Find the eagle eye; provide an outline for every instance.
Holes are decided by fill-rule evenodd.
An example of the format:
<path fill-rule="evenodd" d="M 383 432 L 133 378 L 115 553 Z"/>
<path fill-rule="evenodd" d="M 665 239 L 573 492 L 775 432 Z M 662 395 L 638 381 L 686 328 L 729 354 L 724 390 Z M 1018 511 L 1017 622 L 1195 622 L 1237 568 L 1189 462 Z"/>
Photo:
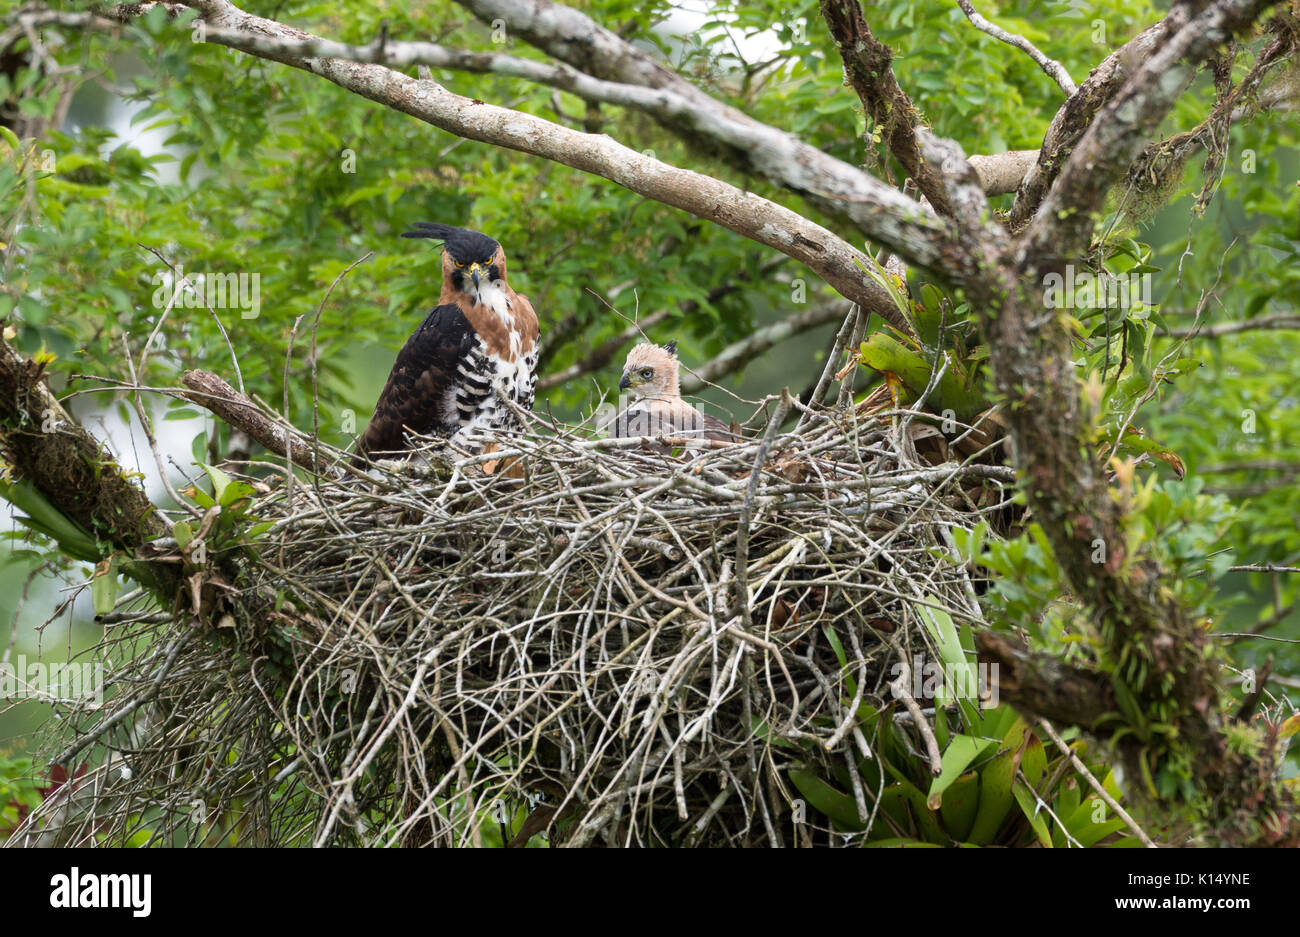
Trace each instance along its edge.
<path fill-rule="evenodd" d="M 464 268 L 465 264 L 459 261 L 455 261 L 456 266 L 459 268 Z"/>
<path fill-rule="evenodd" d="M 483 266 L 490 266 L 492 262 L 492 258 L 490 257 L 481 262 Z"/>

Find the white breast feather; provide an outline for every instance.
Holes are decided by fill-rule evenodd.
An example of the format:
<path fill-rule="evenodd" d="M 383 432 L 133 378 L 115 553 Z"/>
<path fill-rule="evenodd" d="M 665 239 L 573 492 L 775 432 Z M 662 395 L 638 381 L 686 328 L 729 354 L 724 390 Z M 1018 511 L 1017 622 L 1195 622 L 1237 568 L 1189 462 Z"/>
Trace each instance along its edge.
<path fill-rule="evenodd" d="M 478 347 L 482 362 L 488 365 L 481 377 L 500 388 L 503 393 L 518 403 L 522 403 L 532 389 L 536 355 L 516 356 L 512 361 L 487 353 L 486 347 L 480 339 Z M 452 437 L 458 443 L 464 435 L 486 429 L 493 430 L 499 429 L 502 422 L 511 419 L 509 408 L 500 402 L 495 393 L 489 393 L 478 405 L 472 416 Z M 513 328 L 510 333 L 512 346 L 518 347 L 522 337 Z"/>
<path fill-rule="evenodd" d="M 476 302 L 492 310 L 507 328 L 512 354 L 517 357 L 520 352 L 520 333 L 514 328 L 504 281 L 498 279 L 480 282 L 476 292 L 471 282 L 467 282 L 466 287 Z"/>

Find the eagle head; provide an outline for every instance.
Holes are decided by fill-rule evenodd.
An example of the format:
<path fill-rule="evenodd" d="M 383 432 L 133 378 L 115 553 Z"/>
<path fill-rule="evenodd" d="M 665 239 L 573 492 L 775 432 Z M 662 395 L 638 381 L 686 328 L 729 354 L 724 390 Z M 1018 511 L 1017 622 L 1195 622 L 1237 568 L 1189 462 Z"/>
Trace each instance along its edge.
<path fill-rule="evenodd" d="M 675 339 L 662 347 L 648 342 L 639 344 L 631 349 L 626 360 L 619 385 L 620 390 L 630 390 L 637 398 L 675 396 L 679 395 L 678 364 L 675 356 L 677 343 Z"/>
<path fill-rule="evenodd" d="M 499 243 L 492 238 L 477 231 L 436 223 L 418 222 L 413 230 L 402 234 L 403 238 L 425 238 L 443 241 L 445 270 L 454 289 L 477 298 L 485 286 L 505 281 L 505 257 Z"/>

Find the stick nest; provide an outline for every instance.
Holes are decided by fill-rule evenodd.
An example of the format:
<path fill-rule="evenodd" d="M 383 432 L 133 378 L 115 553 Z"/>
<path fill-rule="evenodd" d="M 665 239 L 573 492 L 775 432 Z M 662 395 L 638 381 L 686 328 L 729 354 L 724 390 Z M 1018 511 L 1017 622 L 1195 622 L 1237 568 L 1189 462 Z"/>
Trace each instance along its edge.
<path fill-rule="evenodd" d="M 110 661 L 105 704 L 70 708 L 62 720 L 80 740 L 66 760 L 87 765 L 61 801 L 29 818 L 27 837 L 59 829 L 58 842 L 289 845 L 465 845 L 469 844 L 660 845 L 847 844 L 814 816 L 791 823 L 800 797 L 786 773 L 794 765 L 828 772 L 873 754 L 856 714 L 892 704 L 893 663 L 927 651 L 916 609 L 927 602 L 962 620 L 979 618 L 978 601 L 965 567 L 950 561 L 953 528 L 969 528 L 1006 503 L 1010 470 L 917 443 L 936 434 L 919 414 L 807 414 L 802 429 L 688 453 L 563 431 L 525 434 L 490 456 L 388 469 L 370 480 L 296 477 L 226 510 L 235 531 L 223 545 L 214 522 L 206 565 L 194 562 L 194 544 L 173 546 L 191 587 L 163 612 L 141 595 L 123 597 L 97 653 Z M 875 792 L 857 791 L 859 813 L 870 814 Z M 225 603 L 246 613 L 207 613 Z"/>

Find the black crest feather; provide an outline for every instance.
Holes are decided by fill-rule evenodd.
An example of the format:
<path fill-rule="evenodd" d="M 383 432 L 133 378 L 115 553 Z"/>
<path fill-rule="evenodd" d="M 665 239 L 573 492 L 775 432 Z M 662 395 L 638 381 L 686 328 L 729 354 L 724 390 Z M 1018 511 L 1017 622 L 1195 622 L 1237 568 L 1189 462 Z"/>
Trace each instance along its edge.
<path fill-rule="evenodd" d="M 663 346 L 664 350 L 668 352 L 671 355 L 675 357 L 677 348 L 677 340 L 674 339 Z"/>
<path fill-rule="evenodd" d="M 493 255 L 499 244 L 490 237 L 476 231 L 438 223 L 419 222 L 414 225 L 414 230 L 403 233 L 402 238 L 424 238 L 442 241 L 446 250 L 456 260 L 467 262 L 480 261 Z"/>

